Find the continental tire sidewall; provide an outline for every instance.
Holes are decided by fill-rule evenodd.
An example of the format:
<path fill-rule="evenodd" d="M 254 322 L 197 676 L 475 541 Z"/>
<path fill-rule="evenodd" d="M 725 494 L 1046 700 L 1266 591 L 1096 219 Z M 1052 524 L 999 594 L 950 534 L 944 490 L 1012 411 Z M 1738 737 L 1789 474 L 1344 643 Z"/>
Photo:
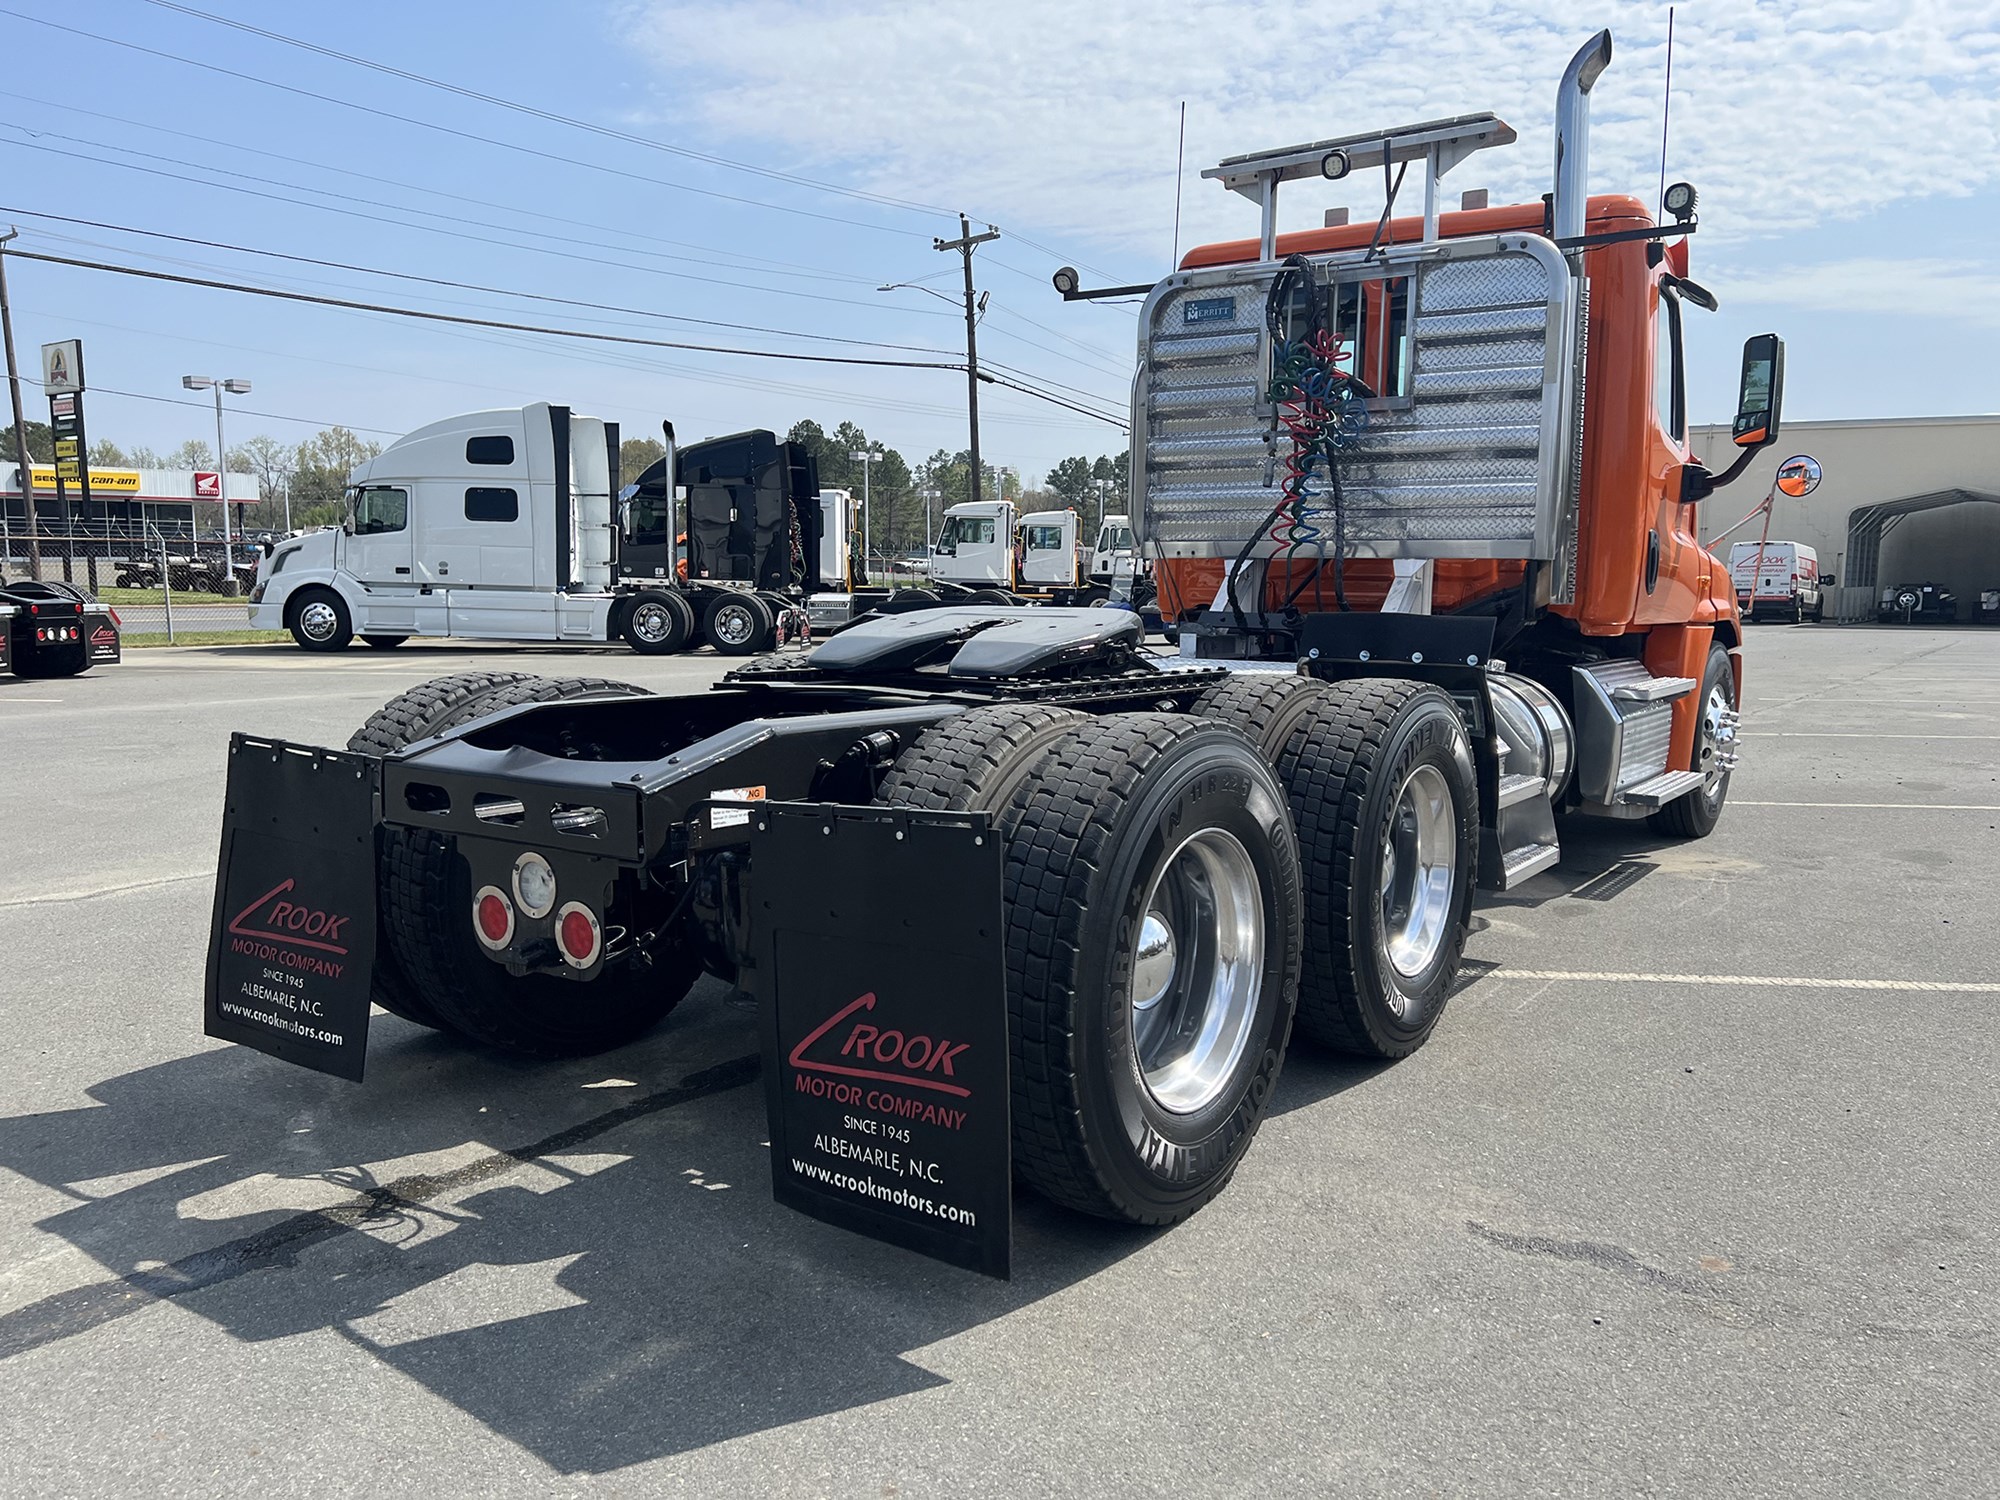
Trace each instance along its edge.
<path fill-rule="evenodd" d="M 1295 1005 L 1301 913 L 1297 845 L 1281 788 L 1244 748 L 1204 736 L 1168 758 L 1156 783 L 1133 803 L 1114 854 L 1094 880 L 1078 941 L 1074 1046 L 1079 1099 L 1086 1135 L 1108 1145 L 1097 1164 L 1115 1194 L 1147 1216 L 1175 1216 L 1221 1189 L 1247 1148 L 1269 1103 L 1281 1066 Z M 1265 950 L 1256 1017 L 1242 1059 L 1216 1101 L 1199 1112 L 1178 1116 L 1159 1105 L 1145 1086 L 1133 1045 L 1130 987 L 1145 898 L 1167 855 L 1195 830 L 1221 827 L 1242 842 L 1259 871 L 1265 930 Z"/>
<path fill-rule="evenodd" d="M 1356 979 L 1364 991 L 1359 997 L 1371 1028 L 1380 1027 L 1399 1050 L 1419 1043 L 1437 1023 L 1459 968 L 1469 924 L 1478 855 L 1477 778 L 1463 721 L 1454 707 L 1440 697 L 1421 697 L 1394 731 L 1365 797 L 1352 858 L 1358 863 L 1349 880 L 1349 931 L 1354 937 Z M 1395 802 L 1410 773 L 1424 764 L 1439 769 L 1453 795 L 1456 842 L 1453 889 L 1446 936 L 1429 964 L 1417 976 L 1402 976 L 1387 959 L 1381 896 L 1380 852 Z"/>

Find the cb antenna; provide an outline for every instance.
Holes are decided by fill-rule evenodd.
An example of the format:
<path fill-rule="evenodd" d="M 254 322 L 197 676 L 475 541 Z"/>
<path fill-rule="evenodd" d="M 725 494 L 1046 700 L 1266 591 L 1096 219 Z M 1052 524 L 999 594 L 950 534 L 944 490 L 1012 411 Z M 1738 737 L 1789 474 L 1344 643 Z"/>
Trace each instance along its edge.
<path fill-rule="evenodd" d="M 1661 163 L 1660 168 L 1658 205 L 1656 209 L 1656 223 L 1664 214 L 1664 197 L 1670 116 L 1672 63 L 1674 31 L 1674 7 L 1670 5 L 1666 52 L 1666 75 L 1663 98 Z"/>
<path fill-rule="evenodd" d="M 1180 103 L 1179 120 L 1179 140 L 1177 161 L 1172 262 L 1168 268 L 1170 272 L 1178 267 L 1178 242 L 1180 230 L 1182 186 L 1184 175 L 1186 100 Z"/>

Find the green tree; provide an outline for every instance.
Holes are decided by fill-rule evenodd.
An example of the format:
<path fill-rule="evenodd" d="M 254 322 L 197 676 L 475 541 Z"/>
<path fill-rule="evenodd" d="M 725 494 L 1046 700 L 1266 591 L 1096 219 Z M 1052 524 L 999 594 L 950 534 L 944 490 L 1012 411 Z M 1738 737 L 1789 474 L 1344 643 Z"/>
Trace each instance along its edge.
<path fill-rule="evenodd" d="M 126 453 L 115 443 L 107 439 L 100 439 L 90 445 L 88 456 L 88 461 L 93 468 L 123 468 L 129 466 L 130 461 Z"/>
<path fill-rule="evenodd" d="M 245 511 L 245 519 L 253 526 L 276 527 L 283 523 L 285 489 L 295 462 L 295 448 L 265 434 L 259 434 L 230 450 L 228 467 L 233 472 L 252 474 L 258 480 L 259 501 Z"/>
<path fill-rule="evenodd" d="M 620 443 L 620 475 L 616 487 L 620 489 L 637 481 L 644 471 L 665 457 L 665 447 L 661 441 L 650 438 L 627 438 Z"/>
<path fill-rule="evenodd" d="M 1047 488 L 1055 494 L 1064 505 L 1081 509 L 1094 493 L 1094 468 L 1088 457 L 1076 456 L 1061 460 L 1047 475 Z"/>
<path fill-rule="evenodd" d="M 189 439 L 167 455 L 161 465 L 166 468 L 205 471 L 213 471 L 215 467 L 213 452 L 202 439 Z"/>
<path fill-rule="evenodd" d="M 30 462 L 47 462 L 53 460 L 53 432 L 48 424 L 28 420 L 24 424 Z M 4 428 L 0 428 L 0 461 L 15 462 L 18 458 L 15 443 L 15 432 L 9 415 Z"/>
<path fill-rule="evenodd" d="M 294 525 L 302 526 L 324 525 L 339 520 L 343 513 L 343 496 L 351 469 L 381 453 L 381 445 L 363 439 L 345 427 L 333 426 L 300 443 L 296 451 L 292 494 Z"/>

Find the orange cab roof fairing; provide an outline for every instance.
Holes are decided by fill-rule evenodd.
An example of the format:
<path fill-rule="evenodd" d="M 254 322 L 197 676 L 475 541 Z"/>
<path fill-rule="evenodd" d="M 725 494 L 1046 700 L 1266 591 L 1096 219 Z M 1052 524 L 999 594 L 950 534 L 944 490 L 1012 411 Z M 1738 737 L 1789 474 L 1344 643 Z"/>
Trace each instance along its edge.
<path fill-rule="evenodd" d="M 1545 222 L 1544 204 L 1535 203 L 1443 212 L 1439 217 L 1439 236 L 1446 239 L 1507 232 L 1542 232 Z M 1375 239 L 1375 219 L 1335 227 L 1287 232 L 1277 236 L 1276 249 L 1279 259 L 1294 253 L 1314 254 L 1365 248 Z M 1257 261 L 1260 253 L 1260 241 L 1255 237 L 1194 247 L 1182 259 L 1179 270 Z M 1629 195 L 1597 195 L 1589 199 L 1589 221 L 1634 219 L 1650 225 L 1653 217 L 1639 199 Z M 1392 218 L 1383 236 L 1384 243 L 1410 243 L 1422 240 L 1422 215 Z"/>

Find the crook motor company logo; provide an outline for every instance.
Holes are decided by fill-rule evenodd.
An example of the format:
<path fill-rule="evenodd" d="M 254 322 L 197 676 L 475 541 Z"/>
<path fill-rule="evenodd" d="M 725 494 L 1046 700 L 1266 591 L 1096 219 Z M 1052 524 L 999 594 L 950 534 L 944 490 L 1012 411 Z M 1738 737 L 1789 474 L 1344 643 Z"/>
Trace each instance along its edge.
<path fill-rule="evenodd" d="M 878 997 L 871 991 L 846 1004 L 807 1034 L 790 1050 L 794 1092 L 881 1114 L 956 1131 L 964 1127 L 966 1110 L 952 1107 L 944 1100 L 970 1100 L 973 1091 L 959 1070 L 972 1044 L 880 1024 L 872 1018 Z M 913 1098 L 880 1089 L 884 1082 L 945 1098 Z"/>
<path fill-rule="evenodd" d="M 231 952 L 264 962 L 273 962 L 292 969 L 339 978 L 350 950 L 343 937 L 352 919 L 298 898 L 296 879 L 288 877 L 242 909 L 227 923 Z"/>

